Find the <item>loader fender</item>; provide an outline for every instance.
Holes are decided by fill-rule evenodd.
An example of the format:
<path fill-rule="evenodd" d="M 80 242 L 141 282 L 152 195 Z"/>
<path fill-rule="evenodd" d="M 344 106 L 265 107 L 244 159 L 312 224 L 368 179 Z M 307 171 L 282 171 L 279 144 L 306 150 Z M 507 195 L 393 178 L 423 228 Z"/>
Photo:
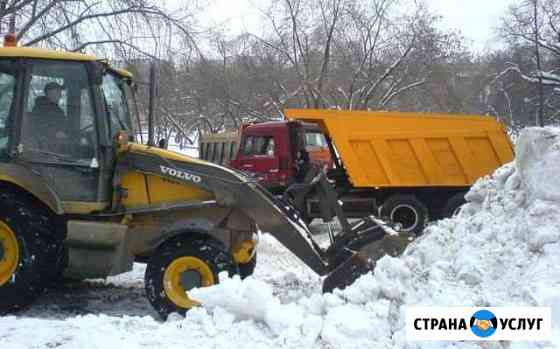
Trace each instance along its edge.
<path fill-rule="evenodd" d="M 161 235 L 156 239 L 150 242 L 150 247 L 155 250 L 160 247 L 164 244 L 177 239 L 182 240 L 180 241 L 199 240 L 214 239 L 209 230 L 197 229 L 199 230 L 188 229 L 179 230 L 171 231 Z"/>
<path fill-rule="evenodd" d="M 233 228 L 228 224 L 230 216 L 226 216 L 221 219 L 215 220 L 211 220 L 212 217 L 198 218 L 175 219 L 172 217 L 162 217 L 163 221 L 160 225 L 162 228 L 159 234 L 155 235 L 153 238 L 146 241 L 146 248 L 150 251 L 155 251 L 162 245 L 177 238 L 184 240 L 190 240 L 194 239 L 203 240 L 212 239 L 220 242 L 229 249 L 242 255 L 248 250 L 252 250 L 255 244 L 253 242 L 253 230 L 249 229 L 244 229 L 240 230 Z M 251 243 L 251 247 L 247 247 L 246 243 Z M 234 261 L 238 262 L 237 257 Z"/>
<path fill-rule="evenodd" d="M 17 187 L 32 195 L 57 214 L 63 214 L 64 210 L 60 199 L 45 180 L 40 176 L 36 174 L 26 167 L 13 163 L 7 164 L 0 164 L 0 182 L 8 183 Z"/>

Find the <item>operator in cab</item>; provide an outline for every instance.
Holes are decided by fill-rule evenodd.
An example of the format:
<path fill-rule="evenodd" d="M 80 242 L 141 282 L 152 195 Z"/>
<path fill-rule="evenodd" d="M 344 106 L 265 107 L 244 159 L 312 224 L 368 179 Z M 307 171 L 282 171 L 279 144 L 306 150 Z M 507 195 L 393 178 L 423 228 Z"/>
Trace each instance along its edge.
<path fill-rule="evenodd" d="M 66 128 L 66 117 L 59 104 L 62 94 L 62 86 L 55 82 L 48 82 L 44 88 L 44 96 L 40 96 L 36 99 L 34 108 L 32 112 L 34 116 L 33 121 L 33 127 L 39 132 L 36 134 L 43 134 L 49 137 L 54 137 L 57 139 L 67 139 Z"/>

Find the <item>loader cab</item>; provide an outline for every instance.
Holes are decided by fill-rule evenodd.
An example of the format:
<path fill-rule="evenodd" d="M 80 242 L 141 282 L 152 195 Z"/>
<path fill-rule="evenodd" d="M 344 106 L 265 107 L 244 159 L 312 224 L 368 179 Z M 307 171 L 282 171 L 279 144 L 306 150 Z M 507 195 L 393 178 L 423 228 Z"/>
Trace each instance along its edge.
<path fill-rule="evenodd" d="M 0 54 L 0 161 L 17 165 L 20 172 L 24 168 L 39 176 L 42 181 L 41 185 L 50 188 L 61 201 L 66 211 L 78 213 L 102 210 L 111 203 L 111 175 L 115 159 L 114 137 L 120 130 L 132 135 L 132 125 L 128 103 L 131 94 L 130 77 L 126 73 L 110 69 L 107 64 L 98 61 L 92 56 L 26 48 L 3 48 Z"/>

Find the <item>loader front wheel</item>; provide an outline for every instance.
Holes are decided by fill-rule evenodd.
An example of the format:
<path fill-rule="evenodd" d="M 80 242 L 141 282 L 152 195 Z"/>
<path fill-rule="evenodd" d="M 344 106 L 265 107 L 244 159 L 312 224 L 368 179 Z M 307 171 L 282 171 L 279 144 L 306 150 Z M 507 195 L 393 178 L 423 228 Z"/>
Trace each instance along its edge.
<path fill-rule="evenodd" d="M 51 231 L 52 223 L 47 213 L 17 198 L 11 194 L 1 194 L 0 199 L 0 315 L 19 311 L 31 304 L 45 289 L 56 263 L 57 243 L 52 239 L 54 235 Z"/>
<path fill-rule="evenodd" d="M 162 318 L 166 319 L 169 314 L 175 312 L 184 315 L 189 309 L 200 304 L 199 302 L 188 295 L 188 291 L 194 288 L 211 286 L 219 282 L 218 274 L 223 271 L 227 271 L 231 276 L 235 270 L 231 256 L 221 243 L 211 240 L 175 240 L 160 247 L 149 260 L 145 274 L 145 289 L 149 301 Z"/>
<path fill-rule="evenodd" d="M 393 195 L 384 201 L 381 211 L 382 217 L 386 217 L 392 222 L 400 224 L 401 228 L 400 230 L 406 233 L 412 233 L 416 235 L 420 235 L 428 221 L 428 209 L 422 202 L 413 195 Z"/>

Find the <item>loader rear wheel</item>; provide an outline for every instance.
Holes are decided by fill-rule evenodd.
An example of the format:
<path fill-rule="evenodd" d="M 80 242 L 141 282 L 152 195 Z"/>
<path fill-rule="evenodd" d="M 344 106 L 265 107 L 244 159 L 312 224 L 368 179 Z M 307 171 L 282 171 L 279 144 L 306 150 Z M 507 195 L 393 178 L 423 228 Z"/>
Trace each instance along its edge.
<path fill-rule="evenodd" d="M 227 271 L 230 275 L 234 274 L 235 269 L 231 256 L 221 243 L 211 240 L 175 240 L 161 246 L 149 260 L 145 274 L 145 289 L 149 301 L 162 318 L 166 319 L 169 314 L 175 312 L 184 315 L 190 308 L 201 304 L 187 295 L 189 290 L 196 287 L 206 287 L 219 283 L 218 274 L 223 271 Z"/>
<path fill-rule="evenodd" d="M 46 211 L 17 198 L 12 194 L 1 194 L 0 199 L 0 314 L 12 313 L 23 309 L 29 305 L 43 292 L 52 274 L 52 270 L 56 268 L 57 254 L 59 250 L 52 231 L 52 223 Z"/>
<path fill-rule="evenodd" d="M 424 204 L 413 195 L 393 195 L 384 201 L 381 211 L 382 217 L 387 217 L 392 222 L 401 224 L 401 231 L 408 233 L 414 233 L 416 236 L 421 234 L 428 220 L 428 210 Z"/>

